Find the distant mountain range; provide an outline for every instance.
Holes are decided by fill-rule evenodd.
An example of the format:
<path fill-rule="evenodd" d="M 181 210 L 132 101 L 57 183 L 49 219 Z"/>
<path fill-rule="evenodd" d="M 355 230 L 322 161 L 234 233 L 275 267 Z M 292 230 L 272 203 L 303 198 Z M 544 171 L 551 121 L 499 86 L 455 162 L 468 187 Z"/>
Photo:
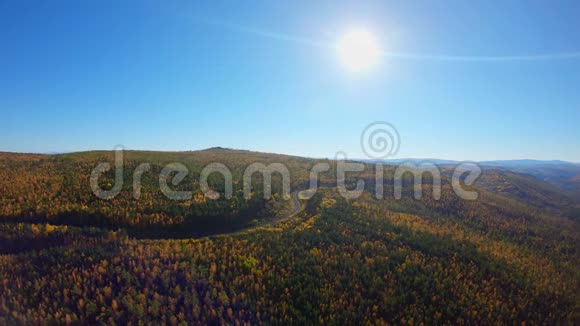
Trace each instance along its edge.
<path fill-rule="evenodd" d="M 552 166 L 560 166 L 564 165 L 580 167 L 580 163 L 571 162 L 559 160 L 544 160 L 522 159 L 516 160 L 500 160 L 478 161 L 473 162 L 486 166 L 511 167 L 523 167 Z M 399 164 L 407 162 L 414 163 L 422 163 L 429 162 L 438 165 L 455 165 L 463 161 L 428 158 L 402 158 L 400 159 L 374 160 L 364 159 L 360 160 L 362 161 L 374 163 L 395 164 Z"/>
<path fill-rule="evenodd" d="M 536 179 L 543 181 L 580 198 L 580 163 L 569 162 L 560 160 L 541 160 L 522 159 L 518 160 L 497 160 L 474 162 L 481 166 L 484 170 L 503 170 L 528 175 Z M 401 159 L 379 160 L 360 160 L 369 163 L 379 163 L 395 165 L 409 162 L 414 164 L 427 163 L 432 163 L 442 167 L 452 166 L 460 163 L 460 161 L 436 159 L 410 158 L 405 158 Z"/>
<path fill-rule="evenodd" d="M 521 160 L 506 160 L 484 161 L 480 162 L 480 164 L 491 166 L 502 166 L 507 167 L 505 166 L 520 167 L 525 166 L 529 167 L 548 166 L 561 166 L 565 165 L 574 166 L 579 166 L 580 168 L 580 163 L 569 162 L 565 161 L 557 160 L 537 160 L 523 159 Z"/>

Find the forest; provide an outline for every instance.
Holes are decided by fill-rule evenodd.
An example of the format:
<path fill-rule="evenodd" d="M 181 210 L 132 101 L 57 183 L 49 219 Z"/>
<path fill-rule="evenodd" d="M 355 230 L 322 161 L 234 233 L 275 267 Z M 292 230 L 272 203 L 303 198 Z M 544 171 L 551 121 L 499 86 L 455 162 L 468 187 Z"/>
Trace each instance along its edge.
<path fill-rule="evenodd" d="M 451 189 L 448 171 L 443 170 L 441 200 L 433 199 L 429 182 L 424 183 L 424 196 L 419 200 L 412 197 L 412 184 L 408 181 L 400 201 L 390 196 L 376 200 L 373 167 L 348 176 L 346 184 L 351 188 L 356 180 L 364 180 L 368 187 L 360 198 L 348 200 L 339 195 L 333 177 L 337 169 L 330 160 L 331 170 L 320 177 L 320 187 L 312 198 L 302 200 L 300 213 L 275 223 L 269 221 L 285 214 L 292 203 L 281 196 L 280 179 L 275 177 L 272 198 L 263 200 L 260 177 L 253 179 L 255 192 L 250 199 L 243 198 L 240 180 L 244 167 L 252 163 L 282 162 L 290 169 L 293 192 L 308 188 L 310 167 L 322 160 L 217 148 L 192 152 L 127 152 L 125 158 L 125 182 L 120 195 L 108 201 L 95 197 L 89 186 L 90 171 L 100 162 L 113 160 L 113 152 L 90 152 L 56 155 L 0 154 L 0 324 L 161 324 L 178 325 L 201 324 L 338 324 L 577 324 L 580 320 L 579 275 L 580 219 L 567 213 L 579 207 L 575 199 L 534 178 L 518 173 L 496 170 L 486 171 L 474 187 L 480 196 L 474 201 L 461 200 Z M 196 181 L 204 164 L 221 161 L 234 175 L 234 198 L 206 199 Z M 175 189 L 194 191 L 192 200 L 176 201 L 167 199 L 158 189 L 158 175 L 164 164 L 178 162 L 187 166 L 191 173 Z M 133 169 L 144 161 L 152 165 L 150 173 L 144 174 L 140 199 L 133 199 L 130 179 Z M 392 193 L 393 167 L 385 166 L 385 193 Z M 211 188 L 223 193 L 223 181 L 217 174 L 209 179 Z M 99 181 L 104 188 L 113 187 L 113 171 Z"/>

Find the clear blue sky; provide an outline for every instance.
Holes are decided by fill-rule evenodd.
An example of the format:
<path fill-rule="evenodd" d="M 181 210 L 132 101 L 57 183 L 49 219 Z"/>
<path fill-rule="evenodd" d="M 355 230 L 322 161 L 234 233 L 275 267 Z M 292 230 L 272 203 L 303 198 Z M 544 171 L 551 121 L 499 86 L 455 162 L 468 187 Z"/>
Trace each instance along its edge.
<path fill-rule="evenodd" d="M 402 139 L 398 157 L 427 157 L 464 160 L 514 159 L 518 158 L 580 160 L 580 56 L 572 53 L 580 53 L 580 1 L 378 1 L 374 2 L 300 1 L 147 1 L 102 0 L 68 1 L 2 0 L 0 6 L 0 151 L 51 152 L 109 149 L 119 143 L 130 149 L 189 150 L 218 146 L 319 157 L 333 157 L 339 149 L 351 157 L 363 157 L 358 137 L 366 125 L 377 120 L 388 121 L 397 127 Z M 333 45 L 351 26 L 362 26 L 373 33 L 386 53 L 381 63 L 363 75 L 355 75 L 341 67 Z"/>

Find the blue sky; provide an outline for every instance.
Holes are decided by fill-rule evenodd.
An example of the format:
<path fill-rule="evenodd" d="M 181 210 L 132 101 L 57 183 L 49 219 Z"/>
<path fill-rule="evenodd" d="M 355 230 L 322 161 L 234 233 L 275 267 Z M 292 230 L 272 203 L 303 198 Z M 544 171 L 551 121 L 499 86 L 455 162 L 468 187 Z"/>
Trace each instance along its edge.
<path fill-rule="evenodd" d="M 51 152 L 110 149 L 119 143 L 130 149 L 171 150 L 193 150 L 216 146 L 318 157 L 333 157 L 337 151 L 345 151 L 349 157 L 364 157 L 360 147 L 360 135 L 365 126 L 375 121 L 387 121 L 395 125 L 402 139 L 397 157 L 426 157 L 463 160 L 519 159 L 561 159 L 580 163 L 580 1 L 378 1 L 374 2 L 300 1 L 147 1 L 63 1 L 3 0 L 0 5 L 0 151 Z M 334 45 L 352 26 L 365 28 L 377 38 L 385 54 L 379 65 L 360 75 L 348 71 L 339 63 Z"/>

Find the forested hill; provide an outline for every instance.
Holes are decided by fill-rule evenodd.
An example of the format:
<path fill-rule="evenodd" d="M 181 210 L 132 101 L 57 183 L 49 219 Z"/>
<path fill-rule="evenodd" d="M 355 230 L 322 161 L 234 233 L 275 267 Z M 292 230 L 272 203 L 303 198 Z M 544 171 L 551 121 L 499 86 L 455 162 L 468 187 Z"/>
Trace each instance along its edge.
<path fill-rule="evenodd" d="M 440 201 L 433 198 L 430 180 L 427 176 L 422 199 L 413 199 L 412 184 L 408 179 L 401 200 L 393 198 L 393 166 L 385 166 L 384 199 L 375 199 L 375 166 L 368 164 L 363 172 L 347 174 L 346 185 L 352 190 L 357 180 L 365 180 L 367 190 L 357 199 L 346 200 L 336 191 L 336 162 L 283 155 L 215 148 L 203 151 L 181 152 L 124 151 L 124 183 L 119 196 L 109 200 L 98 199 L 89 187 L 90 174 L 97 164 L 108 161 L 114 167 L 114 153 L 105 151 L 50 155 L 0 153 L 0 324 L 59 323 L 243 324 L 423 324 L 489 324 L 493 323 L 570 324 L 579 323 L 580 220 L 574 214 L 575 202 L 563 191 L 529 175 L 496 169 L 486 170 L 472 189 L 479 193 L 477 200 L 467 201 L 456 196 L 449 179 L 452 171 L 444 169 Z M 284 163 L 290 171 L 293 191 L 308 187 L 310 168 L 320 161 L 330 163 L 330 171 L 322 174 L 318 192 L 310 200 L 303 199 L 300 213 L 280 223 L 264 223 L 288 212 L 290 202 L 281 196 L 280 177 L 274 175 L 273 198 L 263 199 L 260 177 L 255 178 L 252 198 L 242 197 L 241 177 L 245 168 L 252 163 Z M 223 163 L 232 171 L 234 182 L 233 199 L 208 200 L 200 190 L 199 174 L 208 163 Z M 168 163 L 182 163 L 190 172 L 173 190 L 192 190 L 192 199 L 180 201 L 167 199 L 159 189 L 159 173 Z M 150 163 L 151 169 L 143 174 L 140 199 L 133 199 L 133 172 L 141 163 Z M 217 173 L 209 178 L 210 187 L 224 195 L 223 179 Z M 114 188 L 114 170 L 98 179 L 102 189 Z M 251 226 L 246 232 L 200 239 L 206 234 L 225 233 Z"/>
<path fill-rule="evenodd" d="M 134 225 L 173 224 L 182 222 L 189 216 L 206 216 L 253 214 L 266 204 L 256 196 L 254 201 L 241 201 L 242 177 L 247 167 L 254 163 L 272 164 L 281 163 L 289 169 L 292 189 L 306 189 L 309 185 L 310 171 L 317 162 L 330 163 L 330 171 L 319 174 L 319 183 L 324 186 L 336 186 L 336 165 L 334 161 L 311 159 L 293 156 L 228 149 L 218 147 L 205 150 L 180 152 L 138 151 L 123 151 L 124 164 L 123 187 L 120 195 L 111 201 L 98 201 L 92 192 L 89 183 L 90 172 L 100 163 L 107 162 L 114 168 L 114 151 L 95 151 L 53 155 L 0 153 L 0 165 L 2 177 L 0 184 L 5 191 L 1 199 L 0 217 L 54 218 L 65 215 L 101 215 L 101 218 L 117 219 L 109 223 L 122 223 Z M 536 208 L 545 208 L 557 210 L 568 210 L 578 204 L 579 199 L 571 192 L 566 192 L 532 176 L 499 169 L 486 169 L 475 185 L 480 190 L 486 190 Z M 206 200 L 201 192 L 199 181 L 201 170 L 210 163 L 220 163 L 226 165 L 232 173 L 234 182 L 234 201 Z M 189 173 L 176 189 L 193 191 L 194 195 L 191 201 L 179 202 L 166 199 L 159 189 L 159 175 L 162 169 L 170 163 L 179 163 L 185 165 Z M 347 184 L 363 178 L 369 191 L 375 188 L 375 167 L 369 163 L 361 173 L 348 172 Z M 132 201 L 134 171 L 141 163 L 150 163 L 151 170 L 142 174 L 141 196 L 137 206 Z M 384 183 L 390 193 L 386 193 L 386 197 L 393 197 L 392 188 L 395 165 L 384 167 Z M 222 192 L 224 188 L 223 179 L 218 173 L 210 175 L 209 183 L 212 188 Z M 100 179 L 102 189 L 111 189 L 115 185 L 113 169 Z M 452 171 L 450 167 L 442 167 L 443 184 L 449 184 Z M 280 175 L 274 174 L 273 193 L 281 192 Z M 262 186 L 260 175 L 256 173 L 253 177 L 254 187 L 259 194 Z M 124 215 L 131 215 L 131 219 L 125 219 Z"/>
<path fill-rule="evenodd" d="M 171 234 L 180 237 L 186 237 L 232 231 L 245 226 L 253 220 L 274 214 L 286 208 L 279 195 L 281 190 L 279 176 L 274 176 L 274 198 L 265 201 L 261 195 L 262 187 L 260 175 L 256 174 L 253 179 L 255 193 L 251 199 L 243 199 L 241 179 L 245 168 L 253 163 L 284 163 L 292 173 L 292 184 L 297 185 L 313 163 L 307 159 L 289 156 L 219 149 L 200 151 L 176 152 L 124 151 L 123 186 L 119 195 L 110 200 L 99 200 L 91 189 L 89 180 L 91 172 L 98 164 L 106 162 L 115 167 L 114 153 L 110 151 L 98 151 L 53 155 L 18 154 L 0 153 L 0 186 L 3 191 L 0 201 L 0 218 L 6 222 L 28 221 L 81 226 L 87 225 L 114 229 L 120 227 L 128 229 L 137 236 L 156 237 L 155 233 L 163 229 L 162 238 Z M 222 163 L 229 167 L 234 178 L 234 197 L 229 201 L 223 196 L 218 200 L 208 200 L 201 191 L 199 181 L 201 169 L 211 163 Z M 194 192 L 191 200 L 179 201 L 169 199 L 160 190 L 159 177 L 161 170 L 170 163 L 184 164 L 190 173 L 174 190 Z M 142 174 L 142 186 L 139 200 L 133 200 L 133 173 L 141 163 L 150 163 L 150 170 Z M 112 189 L 115 184 L 115 171 L 112 169 L 98 180 L 102 189 Z M 224 181 L 220 174 L 214 172 L 209 179 L 210 188 L 224 192 Z"/>

